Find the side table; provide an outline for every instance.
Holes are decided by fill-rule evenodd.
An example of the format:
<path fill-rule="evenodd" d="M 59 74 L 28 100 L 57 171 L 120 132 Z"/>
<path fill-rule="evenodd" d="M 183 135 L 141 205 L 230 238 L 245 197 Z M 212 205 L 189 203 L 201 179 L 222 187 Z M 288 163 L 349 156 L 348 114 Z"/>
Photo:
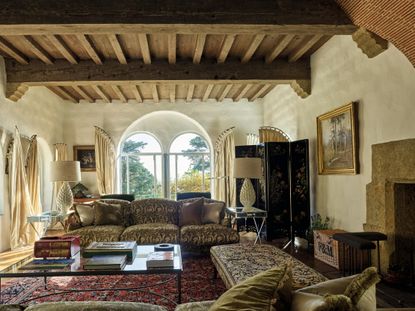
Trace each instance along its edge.
<path fill-rule="evenodd" d="M 255 244 L 259 241 L 260 244 L 261 242 L 260 236 L 267 217 L 267 211 L 260 209 L 256 208 L 252 208 L 252 210 L 245 212 L 242 207 L 227 207 L 226 212 L 229 216 L 229 225 L 231 225 L 233 218 L 236 222 L 237 219 L 245 219 L 245 221 L 248 219 L 253 219 L 255 225 L 256 231 L 256 235 L 257 235 L 255 240 L 254 243 Z M 257 219 L 261 219 L 260 223 L 257 222 Z"/>
<path fill-rule="evenodd" d="M 63 222 L 64 220 L 64 215 L 60 213 L 56 214 L 53 214 L 49 212 L 44 212 L 44 213 L 37 215 L 28 216 L 27 219 L 27 223 L 29 223 L 32 227 L 36 233 L 39 238 L 43 237 L 45 234 L 49 226 L 53 226 L 59 222 L 62 226 L 63 228 L 65 227 Z M 42 232 L 39 232 L 34 224 L 36 223 L 43 223 L 44 225 L 42 229 Z"/>

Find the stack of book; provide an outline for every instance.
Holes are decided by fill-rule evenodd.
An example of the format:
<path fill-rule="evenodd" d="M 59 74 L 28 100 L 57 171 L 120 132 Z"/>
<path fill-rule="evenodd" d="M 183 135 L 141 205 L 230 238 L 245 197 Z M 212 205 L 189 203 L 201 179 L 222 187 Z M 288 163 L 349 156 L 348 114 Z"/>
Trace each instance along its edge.
<path fill-rule="evenodd" d="M 127 256 L 125 255 L 106 255 L 102 256 L 94 256 L 86 261 L 83 266 L 83 269 L 88 270 L 123 270 L 127 262 Z"/>
<path fill-rule="evenodd" d="M 39 258 L 57 258 L 61 257 L 70 258 L 80 251 L 80 241 L 79 236 L 48 236 L 41 239 L 35 242 L 34 249 L 34 257 Z"/>
<path fill-rule="evenodd" d="M 137 243 L 134 241 L 123 241 L 121 242 L 93 242 L 87 247 L 83 251 L 83 257 L 88 258 L 95 256 L 112 255 L 127 255 L 127 260 L 131 262 L 136 257 L 137 249 Z"/>
<path fill-rule="evenodd" d="M 59 269 L 63 269 L 70 265 L 72 265 L 75 261 L 75 259 L 34 259 L 29 262 L 20 268 L 20 269 L 25 270 L 44 270 Z"/>
<path fill-rule="evenodd" d="M 174 267 L 174 256 L 173 251 L 157 251 L 149 254 L 146 261 L 147 268 L 169 268 Z"/>

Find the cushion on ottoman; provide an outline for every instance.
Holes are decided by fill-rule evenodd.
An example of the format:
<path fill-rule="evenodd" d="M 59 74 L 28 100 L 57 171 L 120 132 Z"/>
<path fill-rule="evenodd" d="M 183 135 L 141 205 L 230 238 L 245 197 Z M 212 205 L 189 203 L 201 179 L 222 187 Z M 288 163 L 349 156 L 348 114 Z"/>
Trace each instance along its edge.
<path fill-rule="evenodd" d="M 77 301 L 70 301 L 66 302 L 48 302 L 32 305 L 24 310 L 31 311 L 61 311 L 80 311 L 78 310 L 87 311 L 100 311 L 104 310 L 125 311 L 164 311 L 168 310 L 163 307 L 145 303 L 131 302 L 123 302 L 119 301 L 115 302 L 99 301 L 85 301 L 81 302 Z"/>
<path fill-rule="evenodd" d="M 180 232 L 180 239 L 181 243 L 184 247 L 189 246 L 208 246 L 222 244 L 226 244 L 235 243 L 239 242 L 239 234 L 234 230 L 225 226 L 217 224 L 207 224 L 203 225 L 193 225 L 185 226 L 181 227 Z"/>
<path fill-rule="evenodd" d="M 177 244 L 179 241 L 179 227 L 173 224 L 159 223 L 150 223 L 144 224 L 134 225 L 126 228 L 121 235 L 120 240 L 123 241 L 135 241 L 139 244 L 149 244 L 170 243 Z"/>
<path fill-rule="evenodd" d="M 215 302 L 216 301 L 203 301 L 199 302 L 196 302 L 186 303 L 178 305 L 175 309 L 175 311 L 208 311 L 210 308 Z"/>

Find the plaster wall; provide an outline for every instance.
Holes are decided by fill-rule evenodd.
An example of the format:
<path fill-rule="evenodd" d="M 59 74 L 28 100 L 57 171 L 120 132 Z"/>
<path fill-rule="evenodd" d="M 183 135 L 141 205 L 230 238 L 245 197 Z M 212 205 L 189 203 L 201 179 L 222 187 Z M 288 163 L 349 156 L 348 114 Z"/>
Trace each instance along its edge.
<path fill-rule="evenodd" d="M 132 102 L 125 104 L 115 102 L 106 104 L 102 103 L 93 104 L 89 103 L 82 103 L 78 105 L 70 105 L 66 108 L 64 127 L 64 140 L 68 145 L 69 152 L 71 157 L 73 145 L 94 145 L 94 125 L 101 127 L 111 136 L 117 147 L 125 134 L 137 131 L 145 131 L 154 133 L 166 150 L 176 135 L 186 132 L 195 132 L 202 135 L 209 141 L 214 144 L 218 135 L 226 129 L 232 126 L 236 126 L 235 139 L 236 146 L 246 144 L 246 133 L 257 133 L 259 128 L 263 123 L 263 116 L 262 105 L 257 102 L 251 103 L 243 100 L 235 103 L 226 101 L 222 103 L 212 102 L 203 103 L 198 101 L 188 102 L 177 102 L 173 104 L 169 102 L 163 102 L 156 104 L 151 101 L 139 104 Z M 97 193 L 96 172 L 82 172 L 82 181 L 93 193 Z M 177 114 L 177 118 L 167 113 L 161 113 L 157 116 L 134 125 L 135 121 L 152 112 L 173 112 Z M 186 122 L 189 118 L 193 121 Z"/>
<path fill-rule="evenodd" d="M 284 131 L 293 139 L 309 138 L 310 142 L 310 158 L 312 213 L 316 212 L 331 217 L 334 221 L 333 226 L 347 230 L 362 231 L 366 218 L 366 186 L 371 180 L 371 146 L 374 144 L 415 137 L 415 108 L 414 104 L 415 92 L 415 69 L 404 55 L 391 44 L 385 52 L 372 59 L 368 59 L 356 46 L 350 36 L 335 36 L 311 56 L 312 84 L 312 94 L 306 99 L 299 98 L 289 86 L 278 86 L 263 99 L 264 113 L 264 125 L 276 126 Z M 317 175 L 316 124 L 316 117 L 352 101 L 358 101 L 360 151 L 359 149 L 360 174 L 352 176 L 348 175 Z"/>
<path fill-rule="evenodd" d="M 9 140 L 14 131 L 16 125 L 22 135 L 28 137 L 37 134 L 40 151 L 41 156 L 47 161 L 49 161 L 52 153 L 52 145 L 57 142 L 61 142 L 63 138 L 63 129 L 62 125 L 64 114 L 64 104 L 61 99 L 44 87 L 31 87 L 22 98 L 16 103 L 5 98 L 5 87 L 6 77 L 4 64 L 4 60 L 0 56 L 0 147 L 2 150 L 1 156 L 4 164 Z M 0 215 L 0 252 L 9 249 L 10 217 L 10 213 L 9 198 L 7 194 L 8 181 L 8 177 L 4 175 L 4 169 L 0 173 L 0 178 L 3 178 L 3 191 L 0 191 L 0 203 L 4 208 L 4 213 Z M 46 195 L 43 204 L 45 210 L 49 209 L 51 203 Z M 44 185 L 51 188 L 44 190 L 49 193 L 51 191 L 52 183 L 47 183 L 45 179 Z M 48 164 L 42 167 L 47 171 Z M 45 172 L 46 177 L 49 172 Z"/>

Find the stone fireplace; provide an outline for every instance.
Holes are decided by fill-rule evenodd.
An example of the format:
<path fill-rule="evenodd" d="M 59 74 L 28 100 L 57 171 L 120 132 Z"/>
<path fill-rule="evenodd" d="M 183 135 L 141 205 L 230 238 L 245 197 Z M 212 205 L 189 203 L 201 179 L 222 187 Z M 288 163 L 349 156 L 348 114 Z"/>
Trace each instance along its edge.
<path fill-rule="evenodd" d="M 366 231 L 376 231 L 384 233 L 388 236 L 387 241 L 381 243 L 380 248 L 382 273 L 386 272 L 390 264 L 397 264 L 401 266 L 405 266 L 413 275 L 414 263 L 413 263 L 415 231 L 415 139 L 408 139 L 406 140 L 389 142 L 372 146 L 372 181 L 367 186 L 367 219 L 363 229 Z M 372 256 L 373 260 L 373 264 L 377 264 L 377 260 L 376 256 Z"/>

